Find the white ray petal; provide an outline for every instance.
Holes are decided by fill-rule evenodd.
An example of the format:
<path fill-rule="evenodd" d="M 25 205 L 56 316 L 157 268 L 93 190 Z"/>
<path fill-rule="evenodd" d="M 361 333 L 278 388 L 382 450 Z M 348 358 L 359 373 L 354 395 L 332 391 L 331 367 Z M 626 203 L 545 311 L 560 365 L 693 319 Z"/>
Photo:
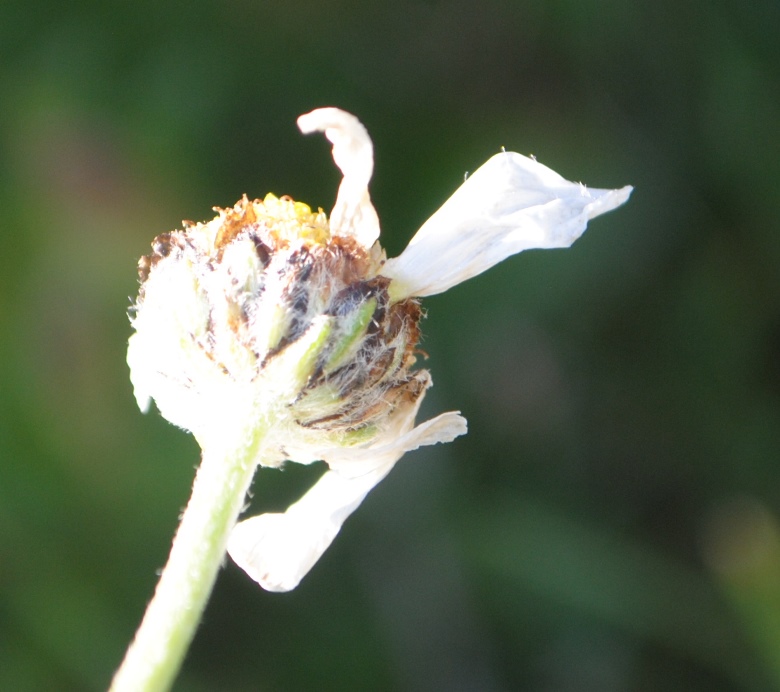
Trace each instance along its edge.
<path fill-rule="evenodd" d="M 254 580 L 268 591 L 282 592 L 294 589 L 330 545 L 346 519 L 360 504 L 373 487 L 387 475 L 394 465 L 394 461 L 357 478 L 347 478 L 334 471 L 327 471 L 309 491 L 283 514 L 264 514 L 239 522 L 233 530 L 228 543 L 228 551 L 232 559 Z"/>
<path fill-rule="evenodd" d="M 400 256 L 386 261 L 380 274 L 392 279 L 391 294 L 396 300 L 411 296 L 421 297 L 439 293 L 486 270 L 510 256 L 527 249 L 568 247 L 583 233 L 589 220 L 626 202 L 632 190 L 630 186 L 617 190 L 590 189 L 581 184 L 569 182 L 552 170 L 533 159 L 511 152 L 504 152 L 491 158 L 470 177 L 420 229 Z"/>
<path fill-rule="evenodd" d="M 373 145 L 366 129 L 356 117 L 340 109 L 329 107 L 314 110 L 299 117 L 297 121 L 300 130 L 305 134 L 320 131 L 334 144 L 332 149 L 334 161 L 344 175 L 340 185 L 336 202 L 330 217 L 330 227 L 333 234 L 353 236 L 366 249 L 370 248 L 378 238 L 380 231 L 378 217 L 369 196 L 368 186 L 373 170 Z"/>
<path fill-rule="evenodd" d="M 363 461 L 347 457 L 339 459 L 351 473 L 346 475 L 338 471 L 328 470 L 301 499 L 289 507 L 285 513 L 269 513 L 247 519 L 238 523 L 231 534 L 228 545 L 228 552 L 237 565 L 268 591 L 288 591 L 294 589 L 330 545 L 346 519 L 355 511 L 373 487 L 386 476 L 405 452 L 414 450 L 421 446 L 450 441 L 466 432 L 466 420 L 455 412 L 449 412 L 423 423 L 385 446 L 371 450 L 352 450 L 363 454 Z M 360 468 L 360 475 L 355 475 Z"/>

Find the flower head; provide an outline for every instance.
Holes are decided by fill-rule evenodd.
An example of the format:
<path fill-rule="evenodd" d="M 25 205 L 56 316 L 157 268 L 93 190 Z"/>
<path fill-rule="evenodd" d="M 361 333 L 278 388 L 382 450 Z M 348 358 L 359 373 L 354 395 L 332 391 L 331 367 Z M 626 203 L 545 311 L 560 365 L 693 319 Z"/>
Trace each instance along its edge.
<path fill-rule="evenodd" d="M 192 224 L 154 239 L 152 253 L 139 262 L 141 282 L 127 358 L 138 403 L 144 411 L 153 397 L 163 416 L 194 434 L 203 448 L 230 447 L 256 425 L 268 430 L 255 463 L 275 467 L 288 460 L 304 464 L 323 459 L 330 468 L 308 493 L 283 514 L 266 514 L 237 523 L 227 547 L 233 559 L 266 589 L 282 591 L 294 588 L 328 546 L 347 517 L 405 453 L 424 445 L 450 441 L 466 432 L 466 420 L 451 411 L 415 427 L 415 417 L 431 379 L 427 370 L 414 369 L 421 311 L 418 298 L 442 292 L 526 248 L 568 247 L 584 230 L 589 219 L 625 203 L 632 189 L 596 190 L 569 182 L 534 160 L 515 153 L 499 153 L 475 172 L 417 233 L 401 256 L 387 261 L 378 241 L 379 221 L 367 190 L 373 168 L 373 147 L 366 130 L 355 117 L 336 108 L 322 108 L 298 118 L 303 133 L 322 131 L 333 144 L 333 159 L 344 174 L 330 218 L 288 198 L 243 199 L 206 224 Z"/>

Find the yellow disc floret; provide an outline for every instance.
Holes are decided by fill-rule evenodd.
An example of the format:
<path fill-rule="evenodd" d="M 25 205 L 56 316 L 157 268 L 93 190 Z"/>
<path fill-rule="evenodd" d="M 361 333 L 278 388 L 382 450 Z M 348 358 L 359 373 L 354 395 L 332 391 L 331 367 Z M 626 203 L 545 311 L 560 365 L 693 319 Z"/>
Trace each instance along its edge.
<path fill-rule="evenodd" d="M 276 235 L 280 241 L 288 241 L 303 240 L 318 244 L 325 244 L 330 238 L 330 232 L 328 218 L 324 211 L 320 208 L 315 214 L 307 204 L 295 201 L 286 195 L 280 198 L 269 192 L 261 202 L 256 200 L 252 204 L 258 220 L 268 225 L 270 232 Z"/>

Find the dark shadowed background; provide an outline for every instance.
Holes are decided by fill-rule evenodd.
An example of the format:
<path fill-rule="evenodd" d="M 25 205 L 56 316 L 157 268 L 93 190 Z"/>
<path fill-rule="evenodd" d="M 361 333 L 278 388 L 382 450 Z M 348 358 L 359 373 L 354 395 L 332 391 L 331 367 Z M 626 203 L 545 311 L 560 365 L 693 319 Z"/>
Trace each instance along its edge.
<path fill-rule="evenodd" d="M 4 1 L 0 8 L 0 690 L 99 690 L 106 687 L 143 613 L 190 489 L 199 449 L 188 435 L 136 409 L 125 363 L 129 298 L 137 291 L 136 262 L 158 233 L 213 216 L 210 208 L 271 191 L 331 209 L 339 179 L 324 138 L 300 136 L 294 118 L 317 106 L 336 105 L 358 114 L 373 136 L 377 158 L 372 191 L 389 254 L 394 256 L 462 179 L 503 146 L 536 157 L 568 178 L 599 187 L 636 186 L 628 206 L 595 221 L 572 250 L 528 252 L 441 296 L 427 299 L 424 343 L 435 382 L 420 418 L 459 408 L 471 423 L 468 437 L 409 455 L 363 504 L 323 559 L 294 593 L 266 594 L 232 564 L 225 565 L 176 690 L 301 690 L 475 691 L 771 690 L 780 688 L 780 5 L 776 2 L 631 0 L 253 1 Z M 252 509 L 280 508 L 296 497 L 320 470 L 292 467 L 257 474 Z"/>

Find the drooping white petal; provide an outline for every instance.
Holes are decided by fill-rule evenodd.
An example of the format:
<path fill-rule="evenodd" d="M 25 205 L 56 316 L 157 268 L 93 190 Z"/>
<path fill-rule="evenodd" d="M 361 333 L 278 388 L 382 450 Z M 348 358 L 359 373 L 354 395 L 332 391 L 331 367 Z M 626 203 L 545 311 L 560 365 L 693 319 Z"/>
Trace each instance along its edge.
<path fill-rule="evenodd" d="M 254 580 L 268 591 L 288 591 L 295 588 L 329 546 L 350 514 L 355 511 L 372 488 L 386 476 L 405 452 L 427 445 L 450 441 L 466 432 L 466 420 L 456 413 L 448 412 L 424 423 L 384 446 L 369 450 L 333 450 L 334 457 L 330 463 L 343 464 L 348 473 L 328 470 L 307 493 L 284 513 L 263 514 L 238 523 L 230 536 L 228 551 L 234 561 Z M 364 456 L 360 463 L 353 455 L 362 452 Z M 339 451 L 343 456 L 336 460 Z"/>
<path fill-rule="evenodd" d="M 337 199 L 330 218 L 331 231 L 335 234 L 353 236 L 366 249 L 370 248 L 378 238 L 380 233 L 378 217 L 369 197 L 368 186 L 373 170 L 373 145 L 366 129 L 356 117 L 340 109 L 328 107 L 314 110 L 299 117 L 297 121 L 300 130 L 305 134 L 320 131 L 333 143 L 333 158 L 344 176 L 339 188 Z"/>
<path fill-rule="evenodd" d="M 271 513 L 253 517 L 238 523 L 231 533 L 228 544 L 228 552 L 233 560 L 254 580 L 268 591 L 282 592 L 294 589 L 330 545 L 346 519 L 360 504 L 373 487 L 387 475 L 394 465 L 393 462 L 356 478 L 348 478 L 334 471 L 327 471 L 305 495 L 282 514 Z"/>
<path fill-rule="evenodd" d="M 439 293 L 486 270 L 510 256 L 526 249 L 568 247 L 583 233 L 589 219 L 616 208 L 627 200 L 632 190 L 630 186 L 616 190 L 590 189 L 581 184 L 567 181 L 557 173 L 533 159 L 511 152 L 504 152 L 491 158 L 471 176 L 420 229 L 400 256 L 386 261 L 380 274 L 392 279 L 391 294 L 396 300 L 412 296 L 421 297 Z"/>

